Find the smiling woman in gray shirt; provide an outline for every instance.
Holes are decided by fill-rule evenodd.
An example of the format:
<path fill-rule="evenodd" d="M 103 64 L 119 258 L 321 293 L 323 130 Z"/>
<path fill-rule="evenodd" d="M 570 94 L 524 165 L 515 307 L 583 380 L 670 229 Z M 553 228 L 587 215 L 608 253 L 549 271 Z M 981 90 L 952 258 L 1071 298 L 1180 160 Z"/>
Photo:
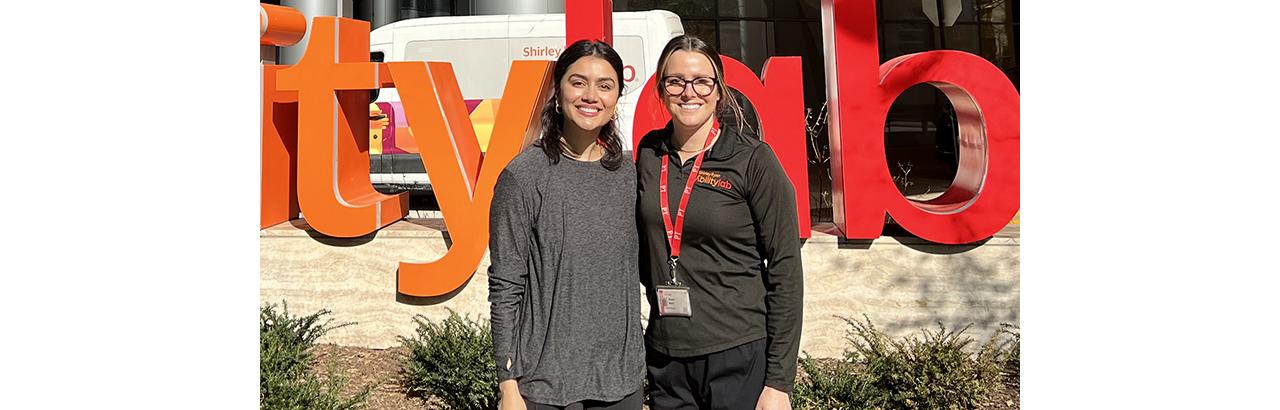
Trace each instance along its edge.
<path fill-rule="evenodd" d="M 490 213 L 490 256 L 489 284 L 492 328 L 503 409 L 641 409 L 643 400 L 644 350 L 639 308 L 638 236 L 635 215 L 636 166 L 624 157 L 614 115 L 621 90 L 622 59 L 606 43 L 580 40 L 565 49 L 554 67 L 554 96 L 542 113 L 543 138 L 513 159 L 499 176 Z"/>

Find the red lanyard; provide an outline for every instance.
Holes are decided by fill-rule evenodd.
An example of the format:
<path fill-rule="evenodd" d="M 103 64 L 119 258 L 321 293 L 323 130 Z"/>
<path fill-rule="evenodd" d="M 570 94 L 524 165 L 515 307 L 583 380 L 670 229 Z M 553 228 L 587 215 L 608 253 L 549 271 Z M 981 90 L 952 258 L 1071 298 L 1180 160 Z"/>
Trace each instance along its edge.
<path fill-rule="evenodd" d="M 704 142 L 704 146 L 695 159 L 678 208 L 674 224 L 672 222 L 669 211 L 668 178 L 668 158 L 663 158 L 659 185 L 660 203 L 666 235 L 670 251 L 670 259 L 669 263 L 671 268 L 672 282 L 679 285 L 679 281 L 675 277 L 675 267 L 680 255 L 681 234 L 683 227 L 685 210 L 695 182 L 699 175 L 699 171 L 705 154 L 708 148 L 719 133 L 720 127 L 718 120 L 712 118 L 713 124 Z"/>

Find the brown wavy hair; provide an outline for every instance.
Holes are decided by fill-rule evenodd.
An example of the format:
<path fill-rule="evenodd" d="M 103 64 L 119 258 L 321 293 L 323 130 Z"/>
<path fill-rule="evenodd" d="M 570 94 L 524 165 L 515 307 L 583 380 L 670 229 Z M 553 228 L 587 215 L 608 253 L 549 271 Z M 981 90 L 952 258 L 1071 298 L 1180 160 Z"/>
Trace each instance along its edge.
<path fill-rule="evenodd" d="M 564 151 L 561 142 L 565 117 L 557 108 L 560 96 L 560 84 L 570 66 L 582 57 L 593 56 L 603 58 L 615 71 L 618 81 L 619 103 L 624 90 L 622 59 L 609 44 L 595 40 L 580 40 L 566 47 L 558 58 L 554 67 L 553 93 L 541 113 L 542 136 L 535 144 L 540 146 L 552 164 L 558 163 Z M 615 104 L 615 116 L 602 126 L 597 141 L 606 151 L 601 163 L 609 171 L 618 170 L 623 159 L 620 131 L 616 118 L 617 108 Z"/>

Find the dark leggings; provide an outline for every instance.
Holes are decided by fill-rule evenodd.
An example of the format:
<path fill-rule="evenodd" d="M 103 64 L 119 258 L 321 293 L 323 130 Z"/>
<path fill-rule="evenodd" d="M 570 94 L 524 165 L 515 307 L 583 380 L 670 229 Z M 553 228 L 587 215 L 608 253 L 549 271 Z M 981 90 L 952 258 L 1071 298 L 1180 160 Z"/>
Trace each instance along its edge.
<path fill-rule="evenodd" d="M 649 349 L 647 356 L 647 365 L 650 376 L 650 392 L 653 410 L 678 410 L 693 409 L 730 410 L 753 409 L 763 389 L 766 365 L 766 339 L 759 339 L 730 349 L 705 355 L 683 358 L 669 357 Z"/>

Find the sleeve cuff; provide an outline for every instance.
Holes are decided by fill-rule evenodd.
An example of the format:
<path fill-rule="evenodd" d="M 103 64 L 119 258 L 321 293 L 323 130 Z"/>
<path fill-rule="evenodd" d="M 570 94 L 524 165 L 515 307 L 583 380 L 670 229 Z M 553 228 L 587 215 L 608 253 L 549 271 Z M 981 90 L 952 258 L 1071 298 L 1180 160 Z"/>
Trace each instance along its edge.
<path fill-rule="evenodd" d="M 500 383 L 506 380 L 511 380 L 516 378 L 507 370 L 499 370 L 497 373 L 497 381 Z"/>
<path fill-rule="evenodd" d="M 794 386 L 794 379 L 789 380 L 775 379 L 766 379 L 765 386 L 770 387 L 788 394 L 792 394 Z"/>
<path fill-rule="evenodd" d="M 502 360 L 495 363 L 496 367 L 497 379 L 499 383 L 503 381 L 517 378 L 512 373 L 510 369 L 506 368 L 506 361 Z"/>

